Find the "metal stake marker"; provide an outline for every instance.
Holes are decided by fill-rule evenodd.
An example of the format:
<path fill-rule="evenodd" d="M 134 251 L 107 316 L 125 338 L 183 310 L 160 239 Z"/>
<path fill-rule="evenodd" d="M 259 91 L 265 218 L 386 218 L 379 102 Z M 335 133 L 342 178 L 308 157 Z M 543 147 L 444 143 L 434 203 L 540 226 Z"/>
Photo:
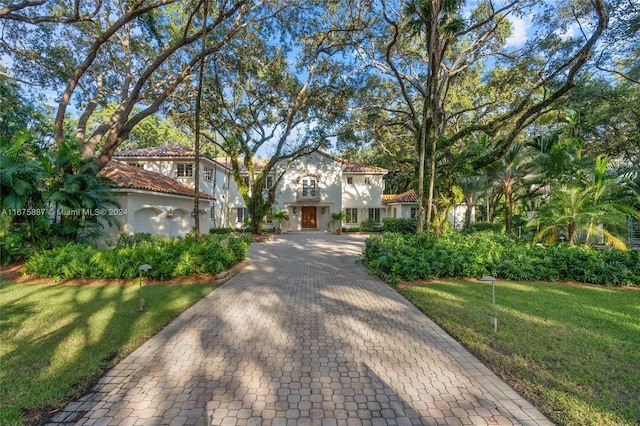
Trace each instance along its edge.
<path fill-rule="evenodd" d="M 497 332 L 497 320 L 496 316 L 495 297 L 495 283 L 496 279 L 492 276 L 483 276 L 480 281 L 490 281 L 492 284 L 492 306 L 493 314 L 491 322 L 492 326 L 493 326 L 494 332 Z"/>
<path fill-rule="evenodd" d="M 144 264 L 138 267 L 138 269 L 140 274 L 139 281 L 139 312 L 144 312 L 144 300 L 142 292 L 142 275 L 143 271 L 147 271 L 153 268 L 148 264 Z"/>

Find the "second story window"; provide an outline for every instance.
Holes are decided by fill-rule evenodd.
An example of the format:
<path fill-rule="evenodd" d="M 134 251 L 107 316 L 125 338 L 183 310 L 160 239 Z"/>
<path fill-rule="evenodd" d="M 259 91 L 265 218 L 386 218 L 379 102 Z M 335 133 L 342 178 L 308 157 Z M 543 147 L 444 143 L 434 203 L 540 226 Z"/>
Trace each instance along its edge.
<path fill-rule="evenodd" d="M 371 183 L 371 179 L 370 177 L 366 177 L 364 178 L 364 182 L 366 185 L 370 185 Z"/>
<path fill-rule="evenodd" d="M 193 164 L 189 163 L 178 163 L 177 166 L 177 177 L 193 177 Z"/>
<path fill-rule="evenodd" d="M 205 167 L 203 172 L 203 176 L 204 180 L 208 181 L 212 181 L 213 173 L 213 169 L 206 167 Z"/>
<path fill-rule="evenodd" d="M 349 177 L 351 176 L 347 177 L 347 184 L 351 185 L 352 183 L 353 185 L 353 177 Z"/>
<path fill-rule="evenodd" d="M 302 196 L 305 197 L 315 197 L 316 195 L 316 180 L 315 178 L 307 177 L 302 180 Z"/>

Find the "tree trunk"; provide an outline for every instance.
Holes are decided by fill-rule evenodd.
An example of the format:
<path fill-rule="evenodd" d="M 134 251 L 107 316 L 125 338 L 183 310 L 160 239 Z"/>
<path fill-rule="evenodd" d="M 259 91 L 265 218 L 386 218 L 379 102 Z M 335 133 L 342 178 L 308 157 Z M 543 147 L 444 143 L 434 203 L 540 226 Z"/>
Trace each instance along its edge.
<path fill-rule="evenodd" d="M 440 125 L 438 110 L 438 106 L 440 102 L 438 86 L 439 82 L 438 77 L 441 65 L 441 35 L 439 29 L 439 21 L 442 9 L 442 1 L 436 1 L 434 0 L 430 2 L 431 13 L 426 42 L 429 59 L 429 70 L 427 76 L 427 96 L 425 100 L 427 121 L 425 138 L 431 142 L 431 149 L 429 153 L 429 186 L 427 202 L 426 227 L 426 231 L 429 232 L 434 199 L 434 192 L 436 172 L 437 144 L 437 138 Z"/>
<path fill-rule="evenodd" d="M 475 200 L 472 198 L 468 198 L 467 201 L 467 208 L 465 212 L 464 227 L 468 229 L 471 225 L 471 219 L 472 211 L 475 205 Z"/>
<path fill-rule="evenodd" d="M 575 234 L 576 224 L 575 222 L 569 222 L 567 228 L 567 234 L 568 232 L 567 238 L 567 240 L 571 246 L 574 244 L 574 238 Z"/>
<path fill-rule="evenodd" d="M 512 225 L 513 205 L 514 204 L 513 199 L 513 192 L 512 187 L 509 185 L 504 188 L 505 194 L 505 232 L 510 233 L 512 229 Z"/>

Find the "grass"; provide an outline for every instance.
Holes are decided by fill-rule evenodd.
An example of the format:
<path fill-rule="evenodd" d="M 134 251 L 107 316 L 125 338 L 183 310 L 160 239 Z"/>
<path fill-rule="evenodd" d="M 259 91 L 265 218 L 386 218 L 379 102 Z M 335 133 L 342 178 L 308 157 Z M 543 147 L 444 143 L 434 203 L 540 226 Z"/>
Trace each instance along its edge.
<path fill-rule="evenodd" d="M 195 302 L 210 292 L 216 285 L 158 285 L 143 287 L 143 296 L 145 300 L 145 313 L 139 313 L 139 289 L 137 285 L 111 286 L 24 285 L 0 279 L 0 425 L 32 423 L 48 411 L 57 409 L 72 399 L 83 394 L 106 369 L 110 368 Z"/>
<path fill-rule="evenodd" d="M 490 283 L 442 283 L 407 287 L 400 290 L 402 294 L 478 357 L 489 367 L 535 405 L 555 423 L 565 425 L 632 425 L 640 422 L 640 291 L 589 286 L 572 286 L 560 284 L 527 284 L 497 281 L 496 286 L 496 313 L 499 331 L 495 334 L 491 324 L 492 308 Z"/>

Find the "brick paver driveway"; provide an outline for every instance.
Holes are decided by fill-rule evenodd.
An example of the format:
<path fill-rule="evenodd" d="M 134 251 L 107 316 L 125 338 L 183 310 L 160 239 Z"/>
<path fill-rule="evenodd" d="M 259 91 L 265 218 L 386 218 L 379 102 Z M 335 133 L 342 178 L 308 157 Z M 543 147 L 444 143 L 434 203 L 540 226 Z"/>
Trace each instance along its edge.
<path fill-rule="evenodd" d="M 251 265 L 182 315 L 100 379 L 93 392 L 70 404 L 53 418 L 52 424 L 229 425 L 259 424 L 270 425 L 298 425 L 507 424 L 551 424 L 548 420 L 402 297 L 355 262 L 361 253 L 364 236 L 303 233 L 278 236 L 275 242 L 253 244 L 249 256 Z"/>

